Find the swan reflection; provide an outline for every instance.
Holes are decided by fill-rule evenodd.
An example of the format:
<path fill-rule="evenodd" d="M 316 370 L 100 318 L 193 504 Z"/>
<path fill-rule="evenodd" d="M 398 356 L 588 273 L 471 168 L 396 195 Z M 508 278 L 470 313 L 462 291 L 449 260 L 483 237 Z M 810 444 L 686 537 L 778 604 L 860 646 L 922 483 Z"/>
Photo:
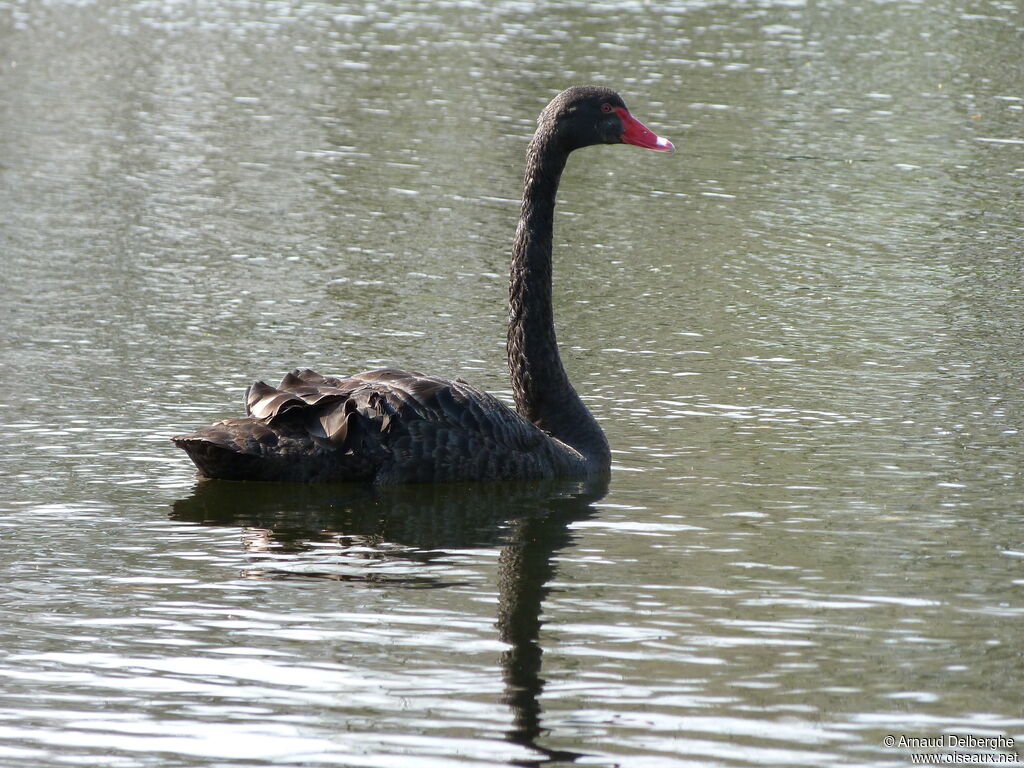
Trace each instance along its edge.
<path fill-rule="evenodd" d="M 594 514 L 593 506 L 607 491 L 606 479 L 479 484 L 378 487 L 339 485 L 246 483 L 208 481 L 199 483 L 191 496 L 175 503 L 171 515 L 173 520 L 212 526 L 239 526 L 242 531 L 242 543 L 254 562 L 244 575 L 250 578 L 323 578 L 391 587 L 438 588 L 460 585 L 478 575 L 459 563 L 459 550 L 499 547 L 497 637 L 508 646 L 501 656 L 504 701 L 514 718 L 505 738 L 537 753 L 536 759 L 515 762 L 522 765 L 573 761 L 580 754 L 548 750 L 537 743 L 543 732 L 539 699 L 544 683 L 541 673 L 543 651 L 539 643 L 542 605 L 555 573 L 554 554 L 572 544 L 571 525 Z"/>

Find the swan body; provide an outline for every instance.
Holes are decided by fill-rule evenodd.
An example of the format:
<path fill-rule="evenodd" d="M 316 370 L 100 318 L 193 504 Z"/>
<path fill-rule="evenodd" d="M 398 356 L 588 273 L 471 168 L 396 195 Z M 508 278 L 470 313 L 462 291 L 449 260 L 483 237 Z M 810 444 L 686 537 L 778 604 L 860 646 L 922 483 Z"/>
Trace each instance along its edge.
<path fill-rule="evenodd" d="M 516 410 L 460 379 L 450 380 L 408 371 L 381 369 L 344 377 L 323 376 L 310 370 L 292 370 L 276 388 L 258 381 L 246 391 L 246 416 L 171 439 L 190 456 L 203 477 L 239 480 L 337 481 L 390 483 L 553 478 L 603 474 L 610 469 L 610 450 L 603 432 L 570 383 L 559 356 L 554 329 L 551 290 L 551 251 L 555 195 L 569 152 L 598 143 L 627 143 L 668 152 L 673 144 L 649 131 L 629 113 L 618 94 L 606 88 L 579 85 L 562 92 L 542 112 L 528 151 L 522 211 L 513 246 L 509 301 L 508 357 Z"/>
<path fill-rule="evenodd" d="M 545 478 L 586 474 L 586 462 L 579 452 L 547 434 L 489 394 L 459 379 L 453 381 L 409 371 L 378 369 L 343 378 L 323 376 L 311 370 L 294 370 L 275 388 L 258 381 L 246 391 L 247 417 L 223 422 L 175 441 L 189 452 L 205 475 L 222 478 L 306 481 L 368 481 L 380 483 L 441 482 L 474 479 Z"/>

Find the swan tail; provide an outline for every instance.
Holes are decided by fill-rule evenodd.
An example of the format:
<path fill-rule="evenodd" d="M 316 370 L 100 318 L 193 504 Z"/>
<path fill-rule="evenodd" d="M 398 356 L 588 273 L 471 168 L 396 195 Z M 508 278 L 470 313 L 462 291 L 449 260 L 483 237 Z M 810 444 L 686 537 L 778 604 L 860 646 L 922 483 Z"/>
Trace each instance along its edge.
<path fill-rule="evenodd" d="M 213 428 L 171 438 L 174 444 L 186 452 L 197 468 L 202 477 L 238 480 L 254 479 L 263 476 L 264 468 L 259 455 L 244 452 L 238 446 L 220 439 Z"/>
<path fill-rule="evenodd" d="M 258 381 L 249 387 L 245 395 L 248 417 L 223 421 L 205 429 L 172 438 L 173 442 L 189 455 L 201 475 L 210 478 L 241 480 L 324 481 L 364 481 L 373 479 L 385 457 L 381 447 L 381 429 L 387 425 L 384 415 L 372 407 L 377 404 L 375 397 L 368 403 L 347 381 L 321 376 L 311 371 L 292 371 L 277 388 Z"/>
<path fill-rule="evenodd" d="M 263 420 L 250 417 L 226 421 L 190 434 L 173 437 L 172 441 L 189 455 L 202 477 L 218 479 L 243 480 L 360 482 L 373 479 L 380 463 L 371 451 L 359 455 L 334 444 L 322 445 L 324 441 L 311 434 L 301 425 L 270 424 Z"/>

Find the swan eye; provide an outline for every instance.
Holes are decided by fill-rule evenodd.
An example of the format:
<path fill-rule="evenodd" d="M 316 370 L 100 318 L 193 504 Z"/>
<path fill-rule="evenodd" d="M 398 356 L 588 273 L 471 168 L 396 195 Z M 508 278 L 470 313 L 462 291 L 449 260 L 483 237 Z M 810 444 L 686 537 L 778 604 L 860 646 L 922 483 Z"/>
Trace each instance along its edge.
<path fill-rule="evenodd" d="M 609 104 L 604 102 L 601 106 L 601 111 L 604 113 L 610 113 L 613 111 L 613 107 Z"/>

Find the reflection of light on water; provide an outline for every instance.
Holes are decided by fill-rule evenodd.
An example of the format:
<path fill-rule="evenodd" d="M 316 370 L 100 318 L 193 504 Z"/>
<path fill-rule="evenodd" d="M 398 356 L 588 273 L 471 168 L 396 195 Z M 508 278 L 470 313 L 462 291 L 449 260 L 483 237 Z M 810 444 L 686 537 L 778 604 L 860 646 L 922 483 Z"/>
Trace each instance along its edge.
<path fill-rule="evenodd" d="M 188 729 L 180 729 L 178 717 L 150 717 L 148 711 L 120 712 L 95 707 L 71 692 L 65 706 L 61 730 L 29 733 L 4 727 L 5 740 L 29 738 L 37 748 L 0 745 L 0 754 L 7 760 L 45 763 L 52 749 L 100 750 L 148 759 L 167 754 L 187 758 L 281 762 L 285 764 L 317 762 L 329 754 L 329 765 L 350 760 L 360 764 L 374 753 L 445 755 L 456 743 L 463 754 L 497 764 L 528 757 L 532 750 L 500 740 L 462 739 L 430 733 L 381 733 L 372 727 L 389 724 L 388 712 L 394 697 L 421 699 L 436 705 L 480 682 L 451 666 L 440 667 L 432 676 L 408 675 L 397 669 L 385 677 L 372 677 L 361 668 L 324 659 L 308 667 L 294 664 L 292 654 L 251 654 L 243 648 L 229 646 L 211 651 L 209 656 L 187 654 L 163 658 L 106 653 L 46 653 L 34 657 L 39 664 L 56 670 L 34 676 L 35 685 L 56 684 L 70 692 L 85 684 L 116 702 L 127 694 L 154 702 L 171 697 L 186 697 L 207 703 L 190 712 Z M 500 724 L 500 714 L 482 703 L 461 713 L 453 724 L 469 733 Z M 330 712 L 343 702 L 349 714 L 345 729 L 321 717 L 304 717 L 288 723 L 275 719 L 275 709 L 288 705 L 299 711 Z M 328 639 L 366 646 L 371 633 L 335 638 L 320 633 L 296 631 L 293 643 L 298 648 Z M 437 641 L 448 648 L 468 639 L 456 632 L 439 634 Z M 380 617 L 350 616 L 353 625 L 382 624 Z M 396 632 L 389 641 L 401 645 L 401 638 Z M 429 628 L 418 626 L 430 643 Z M 488 650 L 495 654 L 501 647 L 495 643 Z M 480 652 L 480 648 L 467 647 L 467 653 Z"/>
<path fill-rule="evenodd" d="M 382 541 L 378 536 L 366 537 L 325 533 L 326 539 L 308 542 L 303 551 L 297 553 L 283 552 L 278 534 L 269 529 L 247 527 L 242 529 L 242 544 L 252 563 L 243 570 L 243 577 L 253 579 L 268 579 L 293 577 L 318 578 L 410 586 L 451 585 L 455 580 L 475 578 L 473 570 L 457 567 L 458 555 L 449 552 L 427 553 L 412 547 Z"/>
<path fill-rule="evenodd" d="M 268 552 L 281 546 L 273 540 L 270 529 L 250 528 L 244 528 L 242 531 L 242 539 L 243 545 L 246 551 L 251 553 Z"/>

